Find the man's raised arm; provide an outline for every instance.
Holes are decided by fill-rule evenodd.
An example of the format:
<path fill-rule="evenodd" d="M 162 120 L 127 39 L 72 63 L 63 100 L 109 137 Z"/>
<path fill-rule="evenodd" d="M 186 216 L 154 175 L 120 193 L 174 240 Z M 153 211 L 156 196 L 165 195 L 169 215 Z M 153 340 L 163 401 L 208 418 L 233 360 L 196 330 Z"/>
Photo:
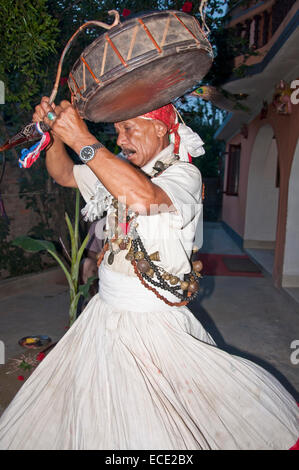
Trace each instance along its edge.
<path fill-rule="evenodd" d="M 49 148 L 46 153 L 46 166 L 48 171 L 50 175 L 56 182 L 62 186 L 69 187 L 78 187 L 74 177 L 73 172 L 73 168 L 74 164 L 67 151 L 64 144 L 60 138 L 52 131 L 53 139 L 53 143 Z M 33 121 L 37 122 L 43 120 L 44 114 L 42 110 L 40 105 L 35 107 L 35 112 L 33 116 Z M 41 100 L 49 103 L 49 98 L 45 97 Z M 55 110 L 55 106 L 53 103 L 52 106 Z"/>
<path fill-rule="evenodd" d="M 152 182 L 140 169 L 118 158 L 106 148 L 104 147 L 99 149 L 93 159 L 87 163 L 89 168 L 115 198 L 125 197 L 127 206 L 132 207 L 141 214 L 149 213 L 152 204 L 165 204 L 173 210 L 171 201 L 163 190 Z M 60 154 L 62 141 L 78 154 L 84 146 L 90 146 L 100 142 L 90 133 L 86 124 L 71 103 L 63 101 L 58 106 L 50 105 L 48 98 L 43 98 L 41 104 L 37 106 L 34 120 L 42 120 L 51 127 L 54 137 L 59 137 L 60 143 L 50 150 L 49 159 L 47 164 L 49 172 L 58 183 L 64 186 L 76 187 L 76 182 L 73 175 L 73 163 L 65 150 Z M 166 138 L 162 135 L 159 139 L 161 146 L 159 151 L 163 149 L 161 141 Z M 56 116 L 54 121 L 48 117 L 55 112 Z M 142 134 L 139 138 L 143 141 L 146 136 Z M 147 146 L 149 140 L 147 136 Z"/>

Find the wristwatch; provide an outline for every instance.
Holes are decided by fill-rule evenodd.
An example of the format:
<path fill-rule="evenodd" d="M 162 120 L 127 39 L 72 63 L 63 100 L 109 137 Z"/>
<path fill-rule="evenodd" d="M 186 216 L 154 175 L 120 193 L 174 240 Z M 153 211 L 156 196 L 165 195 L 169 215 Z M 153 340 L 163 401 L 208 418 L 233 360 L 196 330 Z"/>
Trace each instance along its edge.
<path fill-rule="evenodd" d="M 92 145 L 84 146 L 80 151 L 79 158 L 85 163 L 86 163 L 93 159 L 95 155 L 95 151 L 100 148 L 102 148 L 105 146 L 104 145 L 98 142 L 98 143 Z"/>

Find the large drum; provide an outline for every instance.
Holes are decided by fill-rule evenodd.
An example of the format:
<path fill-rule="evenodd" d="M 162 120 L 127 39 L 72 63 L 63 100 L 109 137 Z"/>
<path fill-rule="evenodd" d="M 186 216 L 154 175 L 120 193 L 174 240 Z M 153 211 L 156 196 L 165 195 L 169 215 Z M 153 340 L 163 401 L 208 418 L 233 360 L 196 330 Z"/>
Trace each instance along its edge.
<path fill-rule="evenodd" d="M 132 118 L 162 106 L 181 96 L 198 83 L 206 74 L 211 66 L 213 57 L 211 45 L 194 17 L 179 11 L 157 11 L 130 18 L 101 35 L 84 51 L 74 65 L 68 80 L 73 102 L 82 118 L 96 122 L 116 122 Z"/>

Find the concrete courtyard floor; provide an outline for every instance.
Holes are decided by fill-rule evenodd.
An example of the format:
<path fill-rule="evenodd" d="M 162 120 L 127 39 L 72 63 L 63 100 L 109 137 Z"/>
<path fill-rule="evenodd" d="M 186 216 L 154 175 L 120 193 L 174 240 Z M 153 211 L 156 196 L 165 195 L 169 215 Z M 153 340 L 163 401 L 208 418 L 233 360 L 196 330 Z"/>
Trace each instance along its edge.
<path fill-rule="evenodd" d="M 31 335 L 46 335 L 50 337 L 53 343 L 57 341 L 65 334 L 68 323 L 68 311 L 69 297 L 68 288 L 62 270 L 54 268 L 44 273 L 22 276 L 0 282 L 0 339 L 4 344 L 4 362 L 1 356 L 0 375 L 0 416 L 24 382 L 18 380 L 17 377 L 21 375 L 26 379 L 30 374 L 20 368 L 14 373 L 10 373 L 14 367 L 13 359 L 18 358 L 22 355 L 35 357 L 45 347 L 35 350 L 29 350 L 22 347 L 18 344 L 19 339 Z"/>
<path fill-rule="evenodd" d="M 190 306 L 191 310 L 213 337 L 219 347 L 233 354 L 247 358 L 260 365 L 277 377 L 295 398 L 299 403 L 299 302 L 286 290 L 276 288 L 268 271 L 259 264 L 249 251 L 245 253 L 224 229 L 221 223 L 204 223 L 204 243 L 201 252 L 206 253 L 241 255 L 248 254 L 251 258 L 262 270 L 263 277 L 247 277 L 205 276 L 201 282 L 201 289 L 197 298 Z M 291 344 L 297 340 L 296 349 L 292 349 Z"/>
<path fill-rule="evenodd" d="M 256 362 L 277 377 L 299 402 L 299 364 L 292 364 L 291 358 L 292 352 L 299 363 L 299 351 L 296 357 L 291 346 L 292 341 L 298 340 L 297 350 L 299 350 L 299 303 L 284 290 L 274 288 L 270 274 L 263 270 L 264 277 L 241 277 L 207 276 L 202 279 L 199 296 L 189 307 L 213 337 L 218 346 L 233 354 L 240 355 Z M 9 361 L 26 351 L 18 344 L 18 340 L 24 336 L 41 334 L 50 336 L 53 342 L 58 341 L 65 333 L 68 322 L 68 288 L 62 272 L 59 268 L 44 273 L 0 282 L 0 339 L 5 344 L 5 364 L 0 366 L 0 415 L 23 383 L 18 381 L 16 376 L 6 374 Z M 223 228 L 221 223 L 204 223 L 204 244 L 200 252 L 207 253 L 230 254 L 244 254 L 244 252 L 227 233 Z"/>

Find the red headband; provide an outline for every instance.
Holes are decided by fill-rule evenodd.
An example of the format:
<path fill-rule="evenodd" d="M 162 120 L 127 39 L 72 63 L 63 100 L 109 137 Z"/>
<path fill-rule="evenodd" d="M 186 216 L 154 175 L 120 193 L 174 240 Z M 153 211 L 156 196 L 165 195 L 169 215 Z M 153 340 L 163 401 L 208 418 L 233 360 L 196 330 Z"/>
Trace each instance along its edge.
<path fill-rule="evenodd" d="M 180 139 L 178 132 L 179 123 L 177 121 L 177 115 L 174 106 L 171 104 L 167 104 L 167 105 L 147 113 L 139 117 L 145 118 L 159 120 L 163 122 L 167 127 L 169 134 L 174 133 L 175 137 L 174 150 L 174 154 L 178 154 L 179 151 Z"/>
<path fill-rule="evenodd" d="M 171 104 L 167 104 L 167 105 L 147 113 L 139 117 L 143 117 L 152 119 L 156 119 L 162 121 L 167 127 L 169 132 L 175 126 L 176 122 L 176 113 L 173 106 Z"/>

